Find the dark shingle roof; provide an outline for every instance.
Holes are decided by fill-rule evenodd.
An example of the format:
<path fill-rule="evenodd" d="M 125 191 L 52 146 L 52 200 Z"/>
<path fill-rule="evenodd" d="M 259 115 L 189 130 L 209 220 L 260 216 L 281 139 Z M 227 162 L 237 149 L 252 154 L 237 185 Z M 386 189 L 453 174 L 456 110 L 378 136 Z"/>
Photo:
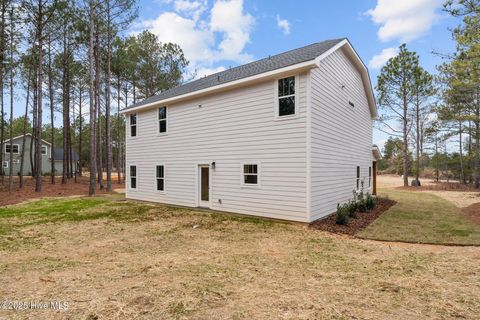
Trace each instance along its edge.
<path fill-rule="evenodd" d="M 124 109 L 125 110 L 174 97 L 212 87 L 233 81 L 256 75 L 289 66 L 312 60 L 324 53 L 346 38 L 341 38 L 316 43 L 266 58 L 210 75 L 199 79 L 173 88 L 139 102 Z"/>
<path fill-rule="evenodd" d="M 62 161 L 63 159 L 63 148 L 55 148 L 54 151 L 54 160 L 57 161 Z M 79 159 L 78 153 L 74 150 L 72 150 L 72 155 L 73 161 L 78 161 Z"/>

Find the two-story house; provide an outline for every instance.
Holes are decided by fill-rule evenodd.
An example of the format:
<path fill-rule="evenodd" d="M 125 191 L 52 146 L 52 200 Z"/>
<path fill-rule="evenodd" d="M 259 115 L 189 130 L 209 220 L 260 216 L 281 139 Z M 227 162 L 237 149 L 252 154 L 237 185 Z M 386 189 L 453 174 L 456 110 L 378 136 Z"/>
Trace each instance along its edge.
<path fill-rule="evenodd" d="M 41 152 L 42 170 L 42 174 L 49 174 L 51 171 L 51 161 L 55 161 L 55 174 L 60 175 L 63 170 L 63 148 L 54 148 L 53 153 L 50 143 L 42 139 Z M 32 163 L 34 163 L 33 155 L 30 148 L 35 149 L 35 141 L 32 141 L 32 135 L 28 132 L 25 136 L 23 175 L 32 175 Z M 12 155 L 13 175 L 19 175 L 21 166 L 21 158 L 24 136 L 23 135 L 12 138 Z M 5 175 L 9 175 L 10 157 L 10 140 L 8 139 L 3 142 L 2 168 Z M 78 154 L 74 151 L 72 151 L 72 160 L 73 170 L 77 170 L 79 158 Z"/>
<path fill-rule="evenodd" d="M 355 190 L 373 191 L 375 158 L 379 155 L 377 148 L 372 149 L 372 120 L 378 115 L 367 69 L 347 39 L 338 39 L 320 42 L 263 59 L 208 76 L 176 87 L 124 109 L 127 120 L 126 147 L 127 181 L 126 198 L 193 207 L 201 207 L 230 212 L 304 222 L 310 222 L 335 212 L 337 204 L 351 199 Z"/>

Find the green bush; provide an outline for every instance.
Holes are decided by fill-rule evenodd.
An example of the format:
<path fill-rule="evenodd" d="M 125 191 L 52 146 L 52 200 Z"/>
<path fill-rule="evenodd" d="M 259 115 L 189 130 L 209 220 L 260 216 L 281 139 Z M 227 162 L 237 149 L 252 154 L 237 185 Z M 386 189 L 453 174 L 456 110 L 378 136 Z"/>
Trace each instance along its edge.
<path fill-rule="evenodd" d="M 366 199 L 362 199 L 357 202 L 357 207 L 359 212 L 367 212 L 368 210 L 367 206 L 367 202 Z"/>
<path fill-rule="evenodd" d="M 376 198 L 369 194 L 368 193 L 365 200 L 366 206 L 368 211 L 370 211 L 374 209 L 376 205 Z"/>
<path fill-rule="evenodd" d="M 340 225 L 347 225 L 349 220 L 349 211 L 348 204 L 342 204 L 344 205 L 337 204 L 336 219 L 336 223 Z"/>
<path fill-rule="evenodd" d="M 358 207 L 356 202 L 354 201 L 349 201 L 346 205 L 348 212 L 349 217 L 352 218 L 357 218 L 357 213 Z"/>

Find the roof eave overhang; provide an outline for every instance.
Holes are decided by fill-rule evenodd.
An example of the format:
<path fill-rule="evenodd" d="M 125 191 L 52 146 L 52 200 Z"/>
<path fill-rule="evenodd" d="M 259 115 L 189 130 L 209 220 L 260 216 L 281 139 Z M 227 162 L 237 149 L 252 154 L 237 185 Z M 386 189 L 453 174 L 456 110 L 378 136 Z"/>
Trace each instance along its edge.
<path fill-rule="evenodd" d="M 375 160 L 380 160 L 382 159 L 382 155 L 380 150 L 378 146 L 377 145 L 373 145 L 372 148 L 372 154 Z"/>
<path fill-rule="evenodd" d="M 161 100 L 135 107 L 126 109 L 120 111 L 121 114 L 127 114 L 141 110 L 145 110 L 163 105 L 175 103 L 200 97 L 207 95 L 224 91 L 234 88 L 252 84 L 270 79 L 274 79 L 282 76 L 309 70 L 317 66 L 315 59 L 308 61 L 278 69 L 252 76 L 218 85 L 193 92 Z"/>

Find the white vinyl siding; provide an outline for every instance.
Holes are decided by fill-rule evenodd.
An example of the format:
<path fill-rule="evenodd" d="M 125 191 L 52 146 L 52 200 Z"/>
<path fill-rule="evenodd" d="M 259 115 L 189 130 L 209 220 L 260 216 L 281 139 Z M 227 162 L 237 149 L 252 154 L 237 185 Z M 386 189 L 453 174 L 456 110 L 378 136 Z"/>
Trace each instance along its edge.
<path fill-rule="evenodd" d="M 367 190 L 368 177 L 364 176 L 371 164 L 372 132 L 372 122 L 364 87 L 360 74 L 342 50 L 337 50 L 320 62 L 320 67 L 311 70 L 311 100 L 312 104 L 311 115 L 311 221 L 320 218 L 335 212 L 337 204 L 345 202 L 353 197 L 353 192 L 356 188 L 356 166 L 360 166 L 360 183 L 363 179 Z M 354 102 L 354 108 L 349 104 L 349 100 Z"/>
<path fill-rule="evenodd" d="M 212 209 L 253 215 L 308 222 L 306 206 L 306 85 L 307 73 L 301 73 L 296 78 L 296 116 L 286 121 L 275 121 L 275 101 L 277 97 L 276 85 L 278 79 L 272 79 L 223 92 L 168 105 L 168 136 L 158 140 L 158 108 L 137 112 L 137 139 L 127 138 L 127 166 L 134 163 L 137 167 L 137 190 L 126 190 L 128 198 L 195 207 L 198 190 L 197 174 L 199 164 L 210 164 L 215 161 L 215 169 L 211 168 L 210 195 Z M 239 180 L 242 174 L 240 163 L 248 163 L 252 158 L 261 163 L 259 185 L 253 188 L 242 185 Z M 162 193 L 151 192 L 156 178 L 151 169 L 159 162 L 164 164 L 168 171 L 168 190 Z"/>

